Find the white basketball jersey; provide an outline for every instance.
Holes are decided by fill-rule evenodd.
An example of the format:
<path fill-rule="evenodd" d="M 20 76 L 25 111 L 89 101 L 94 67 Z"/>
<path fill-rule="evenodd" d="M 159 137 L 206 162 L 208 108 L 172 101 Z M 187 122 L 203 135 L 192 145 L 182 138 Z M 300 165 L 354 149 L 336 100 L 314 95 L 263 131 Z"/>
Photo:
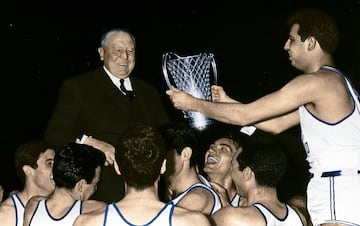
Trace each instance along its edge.
<path fill-rule="evenodd" d="M 209 191 L 212 194 L 214 202 L 210 215 L 214 214 L 214 213 L 222 207 L 220 199 L 215 191 L 209 186 L 204 184 L 199 183 L 191 186 L 183 192 L 173 199 L 170 201 L 173 202 L 176 206 L 184 196 L 191 191 L 196 188 L 202 188 Z M 209 183 L 206 179 L 200 175 L 199 174 L 199 178 L 201 176 L 201 181 L 207 181 L 206 184 L 210 184 Z"/>
<path fill-rule="evenodd" d="M 312 114 L 303 106 L 299 106 L 300 123 L 302 134 L 302 141 L 307 154 L 307 160 L 310 165 L 310 172 L 316 175 L 322 172 L 327 171 L 341 170 L 344 172 L 348 170 L 355 173 L 354 169 L 358 171 L 360 164 L 360 105 L 356 90 L 352 86 L 350 81 L 344 76 L 344 78 L 355 105 L 354 110 L 348 115 L 336 123 L 331 124 L 323 121 Z M 322 67 L 322 69 L 332 70 L 342 75 L 342 73 L 336 69 L 331 67 Z"/>
<path fill-rule="evenodd" d="M 16 220 L 16 222 L 15 226 L 23 226 L 23 222 L 24 214 L 25 207 L 23 203 L 18 195 L 19 194 L 13 194 L 10 196 L 14 204 Z"/>
<path fill-rule="evenodd" d="M 239 194 L 235 194 L 235 195 L 231 201 L 231 203 L 230 201 L 231 206 L 235 207 L 239 207 L 240 201 L 241 196 Z M 200 174 L 198 174 L 198 176 L 201 182 L 209 187 L 211 187 L 211 185 L 209 181 L 203 176 Z"/>
<path fill-rule="evenodd" d="M 105 214 L 103 226 L 134 226 L 134 224 L 133 224 L 127 220 L 115 203 L 111 203 L 113 204 L 108 204 L 105 209 Z M 172 224 L 172 217 L 175 206 L 175 205 L 170 202 L 165 204 L 163 208 L 159 211 L 157 215 L 147 223 L 143 225 L 150 226 L 171 226 Z"/>
<path fill-rule="evenodd" d="M 239 207 L 240 201 L 241 196 L 239 194 L 235 194 L 235 195 L 231 201 L 231 203 L 230 201 L 231 206 L 235 207 Z"/>
<path fill-rule="evenodd" d="M 80 200 L 75 201 L 74 203 L 69 209 L 62 217 L 58 218 L 54 218 L 49 211 L 46 204 L 46 200 L 42 200 L 40 201 L 39 201 L 34 213 L 30 221 L 30 226 L 72 226 L 76 218 L 77 217 L 81 214 L 82 210 L 82 201 Z"/>
<path fill-rule="evenodd" d="M 263 216 L 266 222 L 266 226 L 303 226 L 303 224 L 300 217 L 296 212 L 296 211 L 289 206 L 287 204 L 286 207 L 287 213 L 284 218 L 280 218 L 276 216 L 268 209 L 263 205 L 259 203 L 256 203 L 252 205 L 259 210 Z"/>

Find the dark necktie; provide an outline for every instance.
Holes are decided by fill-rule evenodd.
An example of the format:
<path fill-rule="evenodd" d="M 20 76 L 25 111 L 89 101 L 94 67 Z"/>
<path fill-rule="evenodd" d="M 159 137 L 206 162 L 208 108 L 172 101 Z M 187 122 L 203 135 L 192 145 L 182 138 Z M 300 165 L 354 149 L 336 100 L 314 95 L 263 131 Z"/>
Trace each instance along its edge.
<path fill-rule="evenodd" d="M 130 98 L 128 99 L 133 99 L 134 97 L 135 96 L 133 91 L 129 90 L 126 89 L 124 85 L 124 79 L 120 79 L 120 88 L 123 93 L 125 93 L 126 96 Z"/>

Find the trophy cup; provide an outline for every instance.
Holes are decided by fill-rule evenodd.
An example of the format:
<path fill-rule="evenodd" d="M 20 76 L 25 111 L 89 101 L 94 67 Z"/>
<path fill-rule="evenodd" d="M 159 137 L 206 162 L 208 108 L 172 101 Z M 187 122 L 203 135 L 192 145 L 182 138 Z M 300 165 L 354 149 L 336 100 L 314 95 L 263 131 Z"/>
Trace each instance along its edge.
<path fill-rule="evenodd" d="M 169 89 L 173 87 L 190 94 L 198 98 L 211 101 L 211 85 L 217 84 L 217 71 L 213 53 L 202 53 L 190 56 L 180 56 L 171 52 L 163 53 L 162 64 L 163 75 Z M 184 118 L 188 119 L 190 126 L 200 130 L 213 123 L 213 120 L 198 112 L 190 111 L 183 111 Z"/>

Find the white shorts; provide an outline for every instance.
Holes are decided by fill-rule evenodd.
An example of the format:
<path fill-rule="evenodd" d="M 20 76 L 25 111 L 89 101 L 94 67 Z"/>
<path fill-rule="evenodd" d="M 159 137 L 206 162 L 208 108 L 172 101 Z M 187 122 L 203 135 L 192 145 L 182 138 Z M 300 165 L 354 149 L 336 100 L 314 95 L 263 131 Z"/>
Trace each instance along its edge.
<path fill-rule="evenodd" d="M 360 225 L 360 174 L 355 173 L 351 175 L 329 176 L 324 177 L 316 176 L 310 179 L 307 189 L 307 206 L 312 222 L 315 226 L 324 223 L 341 223 L 347 225 Z"/>

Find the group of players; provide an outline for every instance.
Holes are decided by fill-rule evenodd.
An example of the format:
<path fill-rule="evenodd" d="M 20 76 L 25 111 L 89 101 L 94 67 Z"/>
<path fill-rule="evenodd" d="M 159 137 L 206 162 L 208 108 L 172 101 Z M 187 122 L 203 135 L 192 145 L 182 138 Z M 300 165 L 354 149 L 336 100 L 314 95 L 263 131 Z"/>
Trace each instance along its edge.
<path fill-rule="evenodd" d="M 146 126 L 135 126 L 126 130 L 115 147 L 102 141 L 92 138 L 82 144 L 74 142 L 65 144 L 57 150 L 51 145 L 43 141 L 33 141 L 23 144 L 16 152 L 17 173 L 24 179 L 24 190 L 12 193 L 0 206 L 0 219 L 3 225 L 167 225 L 233 225 L 237 223 L 241 225 L 267 225 L 271 222 L 284 225 L 309 225 L 306 213 L 298 206 L 291 206 L 278 200 L 277 185 L 286 170 L 286 158 L 282 145 L 278 143 L 273 136 L 265 135 L 249 137 L 236 130 L 219 133 L 203 155 L 200 149 L 199 138 L 195 129 L 183 124 L 169 124 L 158 127 Z M 119 167 L 119 171 L 125 182 L 125 193 L 123 198 L 108 203 L 103 201 L 91 199 L 101 178 L 101 168 L 107 162 L 110 166 Z M 200 158 L 203 163 L 203 169 L 199 169 Z"/>

